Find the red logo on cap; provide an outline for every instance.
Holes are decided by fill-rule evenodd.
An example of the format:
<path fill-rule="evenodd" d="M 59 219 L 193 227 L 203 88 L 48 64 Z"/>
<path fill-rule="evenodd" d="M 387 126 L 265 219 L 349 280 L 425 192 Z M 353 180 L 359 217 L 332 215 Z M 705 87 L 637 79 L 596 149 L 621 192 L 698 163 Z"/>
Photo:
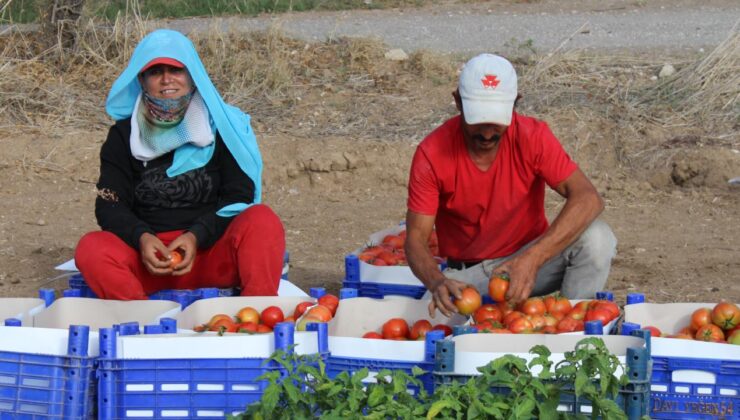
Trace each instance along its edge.
<path fill-rule="evenodd" d="M 488 88 L 495 89 L 501 81 L 494 75 L 486 75 L 485 77 L 481 79 L 482 84 L 484 88 Z"/>

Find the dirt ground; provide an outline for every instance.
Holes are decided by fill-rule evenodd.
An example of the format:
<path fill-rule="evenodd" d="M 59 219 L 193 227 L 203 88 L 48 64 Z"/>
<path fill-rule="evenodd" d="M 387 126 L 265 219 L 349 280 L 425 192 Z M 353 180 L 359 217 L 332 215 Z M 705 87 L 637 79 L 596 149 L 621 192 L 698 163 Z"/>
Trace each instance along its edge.
<path fill-rule="evenodd" d="M 727 125 L 672 125 L 642 122 L 618 115 L 603 102 L 590 102 L 591 96 L 577 92 L 532 91 L 535 77 L 523 77 L 519 85 L 525 97 L 519 111 L 548 121 L 569 152 L 605 197 L 607 207 L 602 217 L 612 226 L 620 243 L 606 289 L 614 291 L 620 303 L 629 292 L 645 292 L 651 302 L 697 301 L 740 300 L 740 186 L 728 185 L 728 179 L 740 176 L 740 140 L 737 119 Z M 296 91 L 276 118 L 274 106 L 253 103 L 242 107 L 252 115 L 265 162 L 264 201 L 275 209 L 285 224 L 291 263 L 289 279 L 304 289 L 322 285 L 335 292 L 342 284 L 344 255 L 363 245 L 370 233 L 395 225 L 404 218 L 408 167 L 416 145 L 430 130 L 455 113 L 450 94 L 455 85 L 454 74 L 437 78 L 428 76 L 438 69 L 419 59 L 414 66 L 390 63 L 387 69 L 351 72 L 342 77 L 324 77 L 324 82 L 288 87 Z M 66 279 L 53 267 L 71 258 L 79 236 L 97 228 L 93 210 L 98 169 L 98 154 L 108 127 L 102 106 L 107 87 L 102 84 L 94 94 L 101 114 L 88 125 L 75 123 L 74 102 L 56 104 L 57 117 L 50 119 L 43 109 L 23 121 L 4 118 L 0 127 L 0 297 L 36 296 L 39 287 L 66 288 Z M 660 52 L 643 60 L 631 59 L 647 84 L 663 62 L 687 63 L 691 58 Z M 551 193 L 547 201 L 550 218 L 556 214 L 563 201 Z M 417 87 L 412 82 L 420 68 L 430 71 Z M 338 46 L 306 46 L 316 54 Z M 448 57 L 457 66 L 464 60 Z M 526 59 L 517 64 L 529 69 Z"/>

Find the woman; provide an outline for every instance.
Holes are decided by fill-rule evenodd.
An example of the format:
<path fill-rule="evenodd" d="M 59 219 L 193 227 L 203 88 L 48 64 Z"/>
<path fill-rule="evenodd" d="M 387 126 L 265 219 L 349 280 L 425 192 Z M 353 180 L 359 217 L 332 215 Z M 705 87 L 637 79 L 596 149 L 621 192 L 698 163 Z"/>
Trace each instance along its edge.
<path fill-rule="evenodd" d="M 169 30 L 157 30 L 146 36 L 135 49 L 128 66 L 114 83 L 107 98 L 106 111 L 115 121 L 101 150 L 101 166 L 95 212 L 102 231 L 88 233 L 80 240 L 75 253 L 76 265 L 91 288 L 100 298 L 128 300 L 143 299 L 158 290 L 240 286 L 243 295 L 276 295 L 281 274 L 285 244 L 283 224 L 270 208 L 260 203 L 262 161 L 248 115 L 225 103 L 213 85 L 192 43 L 181 33 Z"/>

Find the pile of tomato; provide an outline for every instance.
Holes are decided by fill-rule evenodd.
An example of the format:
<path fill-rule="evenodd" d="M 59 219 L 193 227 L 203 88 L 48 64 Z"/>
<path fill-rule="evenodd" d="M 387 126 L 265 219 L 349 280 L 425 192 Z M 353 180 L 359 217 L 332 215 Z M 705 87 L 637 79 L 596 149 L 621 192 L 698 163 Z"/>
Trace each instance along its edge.
<path fill-rule="evenodd" d="M 406 231 L 404 230 L 396 234 L 390 234 L 385 236 L 380 244 L 366 247 L 360 253 L 358 257 L 361 261 L 378 266 L 387 266 L 408 265 L 406 258 L 404 247 L 406 238 Z M 429 248 L 435 258 L 440 264 L 443 260 L 439 255 L 438 241 L 436 231 L 433 231 L 428 241 Z"/>
<path fill-rule="evenodd" d="M 292 314 L 287 317 L 279 306 L 269 306 L 260 312 L 251 306 L 242 307 L 234 316 L 223 314 L 214 315 L 207 323 L 195 326 L 194 330 L 198 332 L 211 331 L 222 333 L 247 333 L 251 334 L 272 332 L 276 324 L 283 322 L 296 323 L 296 330 L 303 331 L 309 323 L 327 323 L 334 317 L 340 301 L 335 295 L 325 294 L 315 302 L 307 301 L 297 304 Z"/>
<path fill-rule="evenodd" d="M 707 307 L 698 309 L 693 312 L 691 317 L 690 324 L 680 329 L 679 333 L 665 335 L 657 328 L 653 326 L 647 326 L 642 328 L 650 330 L 652 336 L 722 343 L 727 343 L 736 345 L 740 345 L 740 308 L 735 304 L 723 301 L 718 303 L 712 308 Z"/>
<path fill-rule="evenodd" d="M 427 332 L 434 330 L 440 330 L 444 331 L 444 336 L 452 335 L 452 329 L 448 325 L 442 324 L 432 325 L 430 321 L 425 319 L 419 320 L 415 322 L 409 328 L 409 323 L 405 320 L 401 318 L 392 318 L 384 323 L 380 332 L 372 331 L 365 333 L 361 338 L 396 340 L 402 341 L 409 340 L 424 340 L 426 336 Z"/>

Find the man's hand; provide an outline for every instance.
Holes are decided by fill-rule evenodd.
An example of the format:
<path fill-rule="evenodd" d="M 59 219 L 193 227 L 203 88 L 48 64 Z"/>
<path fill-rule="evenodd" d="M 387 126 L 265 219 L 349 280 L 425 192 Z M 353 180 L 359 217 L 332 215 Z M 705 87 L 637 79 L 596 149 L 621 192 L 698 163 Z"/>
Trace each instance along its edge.
<path fill-rule="evenodd" d="M 189 273 L 192 269 L 194 262 L 197 249 L 197 241 L 195 235 L 190 232 L 185 232 L 170 243 L 168 249 L 168 253 L 175 251 L 179 252 L 184 256 L 180 263 L 173 267 L 172 275 L 179 276 Z"/>
<path fill-rule="evenodd" d="M 441 313 L 447 317 L 451 317 L 453 314 L 458 312 L 457 308 L 452 301 L 451 298 L 453 296 L 457 299 L 462 298 L 461 291 L 470 285 L 463 282 L 445 277 L 437 286 L 430 290 L 433 297 L 429 305 L 429 313 L 432 318 L 434 318 L 436 309 L 439 309 Z"/>
<path fill-rule="evenodd" d="M 141 234 L 139 241 L 140 253 L 142 262 L 146 268 L 151 274 L 160 276 L 171 275 L 173 271 L 168 260 L 169 254 L 169 249 L 163 244 L 159 238 L 152 234 L 148 233 Z"/>
<path fill-rule="evenodd" d="M 540 266 L 536 258 L 529 255 L 526 252 L 522 254 L 512 258 L 505 262 L 495 269 L 493 274 L 507 273 L 509 277 L 509 287 L 506 296 L 506 300 L 513 303 L 518 303 L 527 299 L 534 288 L 536 280 L 536 276 Z"/>

